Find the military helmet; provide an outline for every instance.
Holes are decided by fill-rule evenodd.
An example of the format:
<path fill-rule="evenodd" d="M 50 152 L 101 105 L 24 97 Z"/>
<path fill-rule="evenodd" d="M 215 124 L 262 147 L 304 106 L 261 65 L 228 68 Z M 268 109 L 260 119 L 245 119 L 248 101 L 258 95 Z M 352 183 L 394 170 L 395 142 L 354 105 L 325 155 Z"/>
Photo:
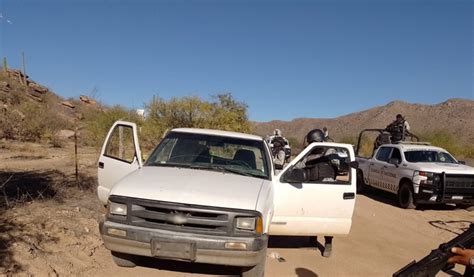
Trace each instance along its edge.
<path fill-rule="evenodd" d="M 306 140 L 307 144 L 309 144 L 313 142 L 323 142 L 325 137 L 324 134 L 324 132 L 319 129 L 314 129 L 310 131 L 309 131 L 306 136 Z"/>

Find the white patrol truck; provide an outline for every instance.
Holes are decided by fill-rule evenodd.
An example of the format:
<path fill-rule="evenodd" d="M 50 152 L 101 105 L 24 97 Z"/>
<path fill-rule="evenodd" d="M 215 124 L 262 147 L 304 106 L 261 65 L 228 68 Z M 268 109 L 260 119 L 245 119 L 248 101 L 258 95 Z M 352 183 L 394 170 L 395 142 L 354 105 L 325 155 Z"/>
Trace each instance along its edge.
<path fill-rule="evenodd" d="M 394 144 L 383 144 L 374 151 L 373 156 L 369 158 L 356 157 L 359 164 L 358 175 L 358 191 L 362 191 L 366 185 L 396 194 L 400 208 L 415 208 L 417 204 L 436 203 L 453 203 L 467 208 L 474 205 L 474 168 L 467 166 L 462 162 L 457 161 L 449 152 L 441 148 L 429 145 L 429 143 L 411 142 L 404 141 Z"/>
<path fill-rule="evenodd" d="M 108 210 L 105 220 L 100 223 L 100 232 L 105 245 L 111 252 L 115 262 L 121 266 L 134 266 L 138 256 L 144 256 L 192 262 L 229 265 L 242 267 L 242 276 L 262 276 L 264 271 L 268 236 L 272 234 L 279 235 L 314 236 L 319 234 L 330 235 L 347 235 L 350 231 L 355 200 L 356 184 L 356 169 L 349 170 L 334 177 L 317 180 L 310 179 L 304 169 L 296 168 L 295 164 L 302 160 L 316 148 L 332 148 L 348 154 L 339 161 L 345 164 L 354 166 L 355 155 L 351 145 L 332 143 L 312 143 L 281 172 L 275 175 L 268 145 L 265 140 L 258 136 L 225 131 L 184 128 L 174 129 L 168 133 L 143 164 L 141 156 L 136 125 L 128 122 L 118 121 L 111 128 L 103 145 L 98 164 L 98 196 Z"/>

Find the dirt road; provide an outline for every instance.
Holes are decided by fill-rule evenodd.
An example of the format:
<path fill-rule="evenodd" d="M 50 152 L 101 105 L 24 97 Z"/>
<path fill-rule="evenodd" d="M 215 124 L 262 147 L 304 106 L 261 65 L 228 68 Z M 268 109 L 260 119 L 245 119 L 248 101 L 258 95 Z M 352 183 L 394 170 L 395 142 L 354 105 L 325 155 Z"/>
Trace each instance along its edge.
<path fill-rule="evenodd" d="M 71 157 L 69 149 L 24 150 L 11 147 L 0 151 L 0 183 L 14 172 L 18 182 L 34 184 L 52 182 L 57 185 L 51 187 L 54 193 L 38 195 L 31 201 L 27 199 L 20 205 L 0 206 L 0 274 L 10 275 L 65 276 L 199 276 L 232 275 L 237 271 L 233 268 L 144 259 L 137 268 L 122 268 L 115 266 L 108 251 L 104 248 L 99 235 L 97 225 L 103 211 L 93 192 L 94 153 L 93 149 L 82 149 L 81 171 L 93 176 L 83 180 L 82 186 L 71 186 Z M 441 243 L 454 237 L 474 221 L 474 213 L 451 206 L 428 207 L 420 210 L 403 210 L 395 206 L 395 201 L 391 196 L 377 191 L 371 191 L 364 195 L 358 195 L 350 236 L 334 239 L 333 254 L 330 258 L 323 258 L 314 238 L 271 237 L 266 265 L 266 276 L 388 276 L 412 260 L 421 258 Z M 456 276 L 464 270 L 459 265 L 451 275 Z M 274 256 L 281 256 L 284 260 L 278 261 Z M 56 168 L 55 172 L 49 171 L 51 167 Z"/>
<path fill-rule="evenodd" d="M 379 201 L 373 192 L 368 196 L 360 195 L 357 199 L 352 230 L 348 237 L 336 238 L 334 242 L 333 256 L 325 259 L 309 238 L 272 237 L 270 243 L 269 256 L 275 253 L 284 258 L 285 263 L 269 257 L 266 264 L 266 276 L 299 276 L 303 277 L 322 276 L 389 276 L 397 270 L 412 260 L 421 258 L 442 242 L 452 238 L 464 228 L 468 226 L 468 221 L 474 221 L 474 213 L 450 207 L 438 207 L 428 210 L 403 210 L 394 206 L 390 200 Z M 198 266 L 190 267 L 183 263 L 173 263 L 161 262 L 154 265 L 153 260 L 146 260 L 139 268 L 127 269 L 110 266 L 112 259 L 108 259 L 109 268 L 90 272 L 97 275 L 108 276 L 204 276 L 213 274 L 214 266 Z M 463 268 L 458 266 L 452 274 L 463 273 Z M 221 269 L 221 273 L 229 273 Z M 439 276 L 446 275 L 440 272 Z"/>

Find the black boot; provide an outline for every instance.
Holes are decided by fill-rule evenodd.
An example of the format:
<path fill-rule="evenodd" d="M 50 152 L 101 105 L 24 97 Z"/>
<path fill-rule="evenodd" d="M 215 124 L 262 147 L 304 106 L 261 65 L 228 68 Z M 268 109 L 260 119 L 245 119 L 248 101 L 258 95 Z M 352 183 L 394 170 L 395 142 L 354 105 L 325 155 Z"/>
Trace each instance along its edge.
<path fill-rule="evenodd" d="M 324 257 L 330 257 L 332 252 L 332 241 L 333 237 L 331 236 L 325 236 L 325 242 L 323 254 Z"/>

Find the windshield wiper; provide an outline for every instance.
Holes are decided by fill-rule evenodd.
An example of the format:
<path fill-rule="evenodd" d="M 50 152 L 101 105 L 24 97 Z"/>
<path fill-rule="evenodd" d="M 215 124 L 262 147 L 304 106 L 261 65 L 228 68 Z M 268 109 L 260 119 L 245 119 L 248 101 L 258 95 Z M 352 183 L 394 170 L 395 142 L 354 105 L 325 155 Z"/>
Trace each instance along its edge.
<path fill-rule="evenodd" d="M 170 167 L 185 168 L 196 169 L 205 170 L 209 170 L 223 172 L 227 172 L 245 176 L 262 178 L 266 177 L 258 174 L 248 172 L 244 172 L 236 169 L 226 167 L 221 165 L 197 164 L 187 164 L 169 163 L 165 163 L 163 164 L 154 164 L 151 166 L 161 166 Z"/>
<path fill-rule="evenodd" d="M 223 166 L 213 166 L 213 167 L 222 171 L 227 172 L 233 173 L 245 176 L 249 176 L 253 177 L 256 175 L 248 172 L 246 172 L 241 171 L 231 168 L 230 168 Z"/>
<path fill-rule="evenodd" d="M 190 168 L 196 169 L 215 170 L 213 171 L 227 172 L 245 176 L 249 176 L 254 177 L 256 176 L 261 177 L 261 176 L 247 172 L 245 172 L 231 168 L 225 167 L 226 166 L 212 165 L 189 165 Z"/>
<path fill-rule="evenodd" d="M 189 168 L 192 166 L 188 164 L 171 163 L 149 163 L 151 164 L 146 164 L 146 166 L 155 166 L 172 167 L 185 168 Z"/>

